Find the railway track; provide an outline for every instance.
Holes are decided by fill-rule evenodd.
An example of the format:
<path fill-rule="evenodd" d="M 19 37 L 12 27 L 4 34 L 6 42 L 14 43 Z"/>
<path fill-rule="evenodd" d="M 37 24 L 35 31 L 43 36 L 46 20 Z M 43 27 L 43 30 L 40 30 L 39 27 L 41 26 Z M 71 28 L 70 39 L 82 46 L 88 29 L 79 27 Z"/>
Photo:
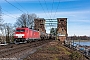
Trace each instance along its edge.
<path fill-rule="evenodd" d="M 42 45 L 47 43 L 51 41 L 52 40 L 46 40 L 44 41 L 39 41 L 25 44 L 16 45 L 12 45 L 12 47 L 7 49 L 0 50 L 0 57 L 1 59 L 6 58 L 18 58 L 18 60 L 24 58 L 26 55 L 27 54 L 29 53 L 30 54 L 34 52 L 36 51 L 34 50 L 38 47 L 41 47 Z"/>

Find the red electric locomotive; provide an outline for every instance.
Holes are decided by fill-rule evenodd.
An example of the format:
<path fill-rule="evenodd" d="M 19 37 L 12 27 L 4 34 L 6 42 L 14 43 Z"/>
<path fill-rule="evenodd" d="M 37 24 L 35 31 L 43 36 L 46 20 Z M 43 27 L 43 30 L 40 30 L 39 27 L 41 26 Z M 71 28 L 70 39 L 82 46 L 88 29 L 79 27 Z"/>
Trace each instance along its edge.
<path fill-rule="evenodd" d="M 16 28 L 16 30 L 14 36 L 14 42 L 17 43 L 26 43 L 28 41 L 37 40 L 35 39 L 40 39 L 40 32 L 32 29 L 26 28 L 28 27 L 24 27 L 22 28 Z"/>

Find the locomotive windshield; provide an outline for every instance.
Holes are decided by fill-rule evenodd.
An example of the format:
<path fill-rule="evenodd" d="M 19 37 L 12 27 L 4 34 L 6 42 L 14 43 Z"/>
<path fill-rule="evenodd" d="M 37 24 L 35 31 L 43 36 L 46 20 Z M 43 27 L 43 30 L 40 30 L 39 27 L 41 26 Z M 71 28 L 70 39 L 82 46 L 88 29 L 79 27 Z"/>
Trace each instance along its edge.
<path fill-rule="evenodd" d="M 25 32 L 25 29 L 17 29 L 16 32 Z"/>

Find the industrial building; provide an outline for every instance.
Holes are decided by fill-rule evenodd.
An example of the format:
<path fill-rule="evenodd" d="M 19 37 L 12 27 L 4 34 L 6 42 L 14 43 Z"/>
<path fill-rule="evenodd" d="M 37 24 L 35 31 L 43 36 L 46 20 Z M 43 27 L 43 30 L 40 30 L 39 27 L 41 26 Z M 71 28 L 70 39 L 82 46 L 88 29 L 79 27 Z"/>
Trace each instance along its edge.
<path fill-rule="evenodd" d="M 67 18 L 59 18 L 55 19 L 57 20 L 57 39 L 63 42 L 67 39 Z M 42 32 L 46 33 L 45 26 L 45 22 L 46 22 L 44 18 L 36 18 L 38 19 L 34 19 L 34 29 Z"/>
<path fill-rule="evenodd" d="M 38 19 L 34 19 L 34 29 L 42 32 L 46 33 L 45 26 L 45 19 L 43 18 L 36 18 Z"/>
<path fill-rule="evenodd" d="M 59 40 L 61 41 L 65 41 L 67 38 L 67 18 L 57 18 L 57 35 Z"/>

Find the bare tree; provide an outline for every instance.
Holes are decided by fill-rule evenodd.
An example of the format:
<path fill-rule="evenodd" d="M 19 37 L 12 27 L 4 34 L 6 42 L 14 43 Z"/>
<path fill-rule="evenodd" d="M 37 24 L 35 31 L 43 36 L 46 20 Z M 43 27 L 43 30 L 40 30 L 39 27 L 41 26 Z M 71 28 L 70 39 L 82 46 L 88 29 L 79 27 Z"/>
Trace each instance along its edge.
<path fill-rule="evenodd" d="M 0 30 L 1 31 L 0 38 L 0 42 L 5 42 L 4 30 L 4 27 L 1 27 Z"/>
<path fill-rule="evenodd" d="M 28 27 L 31 27 L 31 29 L 33 25 L 34 27 L 34 19 L 38 17 L 37 16 L 36 14 L 28 14 L 28 18 L 27 23 Z"/>
<path fill-rule="evenodd" d="M 5 23 L 4 26 L 4 30 L 6 38 L 6 42 L 8 42 L 8 43 L 12 41 L 13 39 L 13 34 L 14 30 L 12 24 L 10 23 Z"/>
<path fill-rule="evenodd" d="M 15 27 L 19 27 L 23 26 L 31 28 L 32 25 L 34 25 L 34 19 L 37 18 L 36 14 L 22 14 L 18 19 L 15 24 Z"/>
<path fill-rule="evenodd" d="M 0 5 L 0 27 L 1 35 L 0 40 L 2 43 L 4 34 L 3 28 L 3 24 L 2 13 L 1 9 L 2 10 L 1 6 Z"/>
<path fill-rule="evenodd" d="M 50 33 L 51 34 L 55 36 L 56 36 L 57 32 L 56 30 L 58 29 L 55 28 L 51 28 Z"/>
<path fill-rule="evenodd" d="M 2 23 L 4 22 L 2 18 L 2 14 L 1 10 L 2 8 L 0 6 L 0 29 L 1 37 L 0 38 L 1 42 L 6 42 L 4 41 L 9 42 L 10 42 L 11 39 L 12 41 L 12 37 L 10 36 L 13 36 L 13 26 L 9 23 Z"/>

